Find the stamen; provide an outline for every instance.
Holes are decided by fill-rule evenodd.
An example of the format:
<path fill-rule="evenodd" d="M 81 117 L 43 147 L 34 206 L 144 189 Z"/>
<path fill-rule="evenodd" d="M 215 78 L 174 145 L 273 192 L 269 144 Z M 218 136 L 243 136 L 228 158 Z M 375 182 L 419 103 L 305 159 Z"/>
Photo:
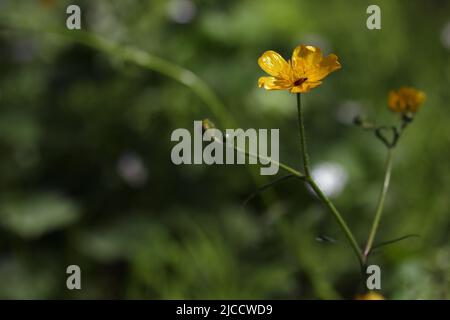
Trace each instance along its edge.
<path fill-rule="evenodd" d="M 308 78 L 301 78 L 299 79 L 294 82 L 294 86 L 298 86 L 305 82 Z"/>

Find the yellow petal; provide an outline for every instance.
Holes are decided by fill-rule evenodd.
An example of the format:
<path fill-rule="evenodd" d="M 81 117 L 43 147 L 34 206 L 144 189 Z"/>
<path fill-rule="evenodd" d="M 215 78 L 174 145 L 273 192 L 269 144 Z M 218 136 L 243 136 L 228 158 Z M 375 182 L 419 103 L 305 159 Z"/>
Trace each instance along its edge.
<path fill-rule="evenodd" d="M 324 58 L 320 49 L 313 46 L 300 45 L 295 48 L 292 57 L 292 68 L 295 79 L 304 78 L 311 82 L 317 82 L 323 79 L 330 73 L 340 68 L 341 66 L 336 55 L 331 54 Z"/>
<path fill-rule="evenodd" d="M 314 66 L 312 66 L 312 68 L 307 71 L 306 77 L 311 81 L 319 81 L 326 77 L 327 75 L 336 70 L 341 68 L 341 64 L 337 61 L 338 57 L 333 54 L 331 54 L 326 57 L 322 59 L 318 65 Z"/>
<path fill-rule="evenodd" d="M 274 77 L 260 77 L 258 81 L 258 85 L 260 88 L 262 87 L 268 90 L 275 90 L 288 89 L 291 87 L 291 83 L 287 80 L 281 79 Z"/>
<path fill-rule="evenodd" d="M 408 87 L 402 87 L 398 90 L 394 91 L 390 91 L 388 97 L 388 106 L 392 111 L 400 113 L 406 113 L 410 112 L 414 113 L 418 111 L 420 107 L 423 103 L 425 99 L 425 93 L 416 89 Z"/>
<path fill-rule="evenodd" d="M 392 111 L 397 112 L 403 112 L 401 111 L 405 109 L 405 104 L 401 101 L 400 101 L 398 93 L 395 91 L 391 90 L 389 93 L 388 98 L 388 106 Z"/>
<path fill-rule="evenodd" d="M 317 81 L 313 82 L 305 81 L 305 82 L 297 86 L 292 87 L 290 91 L 292 92 L 290 93 L 305 93 L 318 86 L 322 83 L 321 81 Z"/>
<path fill-rule="evenodd" d="M 380 294 L 374 291 L 363 294 L 357 295 L 355 298 L 355 300 L 385 300 L 385 298 Z"/>
<path fill-rule="evenodd" d="M 289 75 L 290 71 L 290 66 L 284 58 L 275 51 L 266 51 L 258 60 L 259 66 L 267 73 L 272 76 L 287 79 Z"/>
<path fill-rule="evenodd" d="M 259 82 L 259 86 L 268 89 L 288 89 L 293 93 L 304 93 L 320 85 L 322 79 L 332 72 L 340 68 L 341 66 L 336 55 L 331 54 L 326 57 L 323 57 L 321 50 L 313 46 L 300 45 L 295 48 L 290 61 L 286 62 L 286 60 L 277 53 L 273 51 L 267 51 L 257 60 L 262 69 L 272 76 L 260 78 Z"/>
<path fill-rule="evenodd" d="M 320 63 L 322 59 L 322 53 L 320 49 L 313 46 L 300 45 L 295 48 L 292 57 L 292 65 L 294 72 L 299 72 L 298 77 L 302 77 L 308 68 L 312 66 L 316 65 Z"/>

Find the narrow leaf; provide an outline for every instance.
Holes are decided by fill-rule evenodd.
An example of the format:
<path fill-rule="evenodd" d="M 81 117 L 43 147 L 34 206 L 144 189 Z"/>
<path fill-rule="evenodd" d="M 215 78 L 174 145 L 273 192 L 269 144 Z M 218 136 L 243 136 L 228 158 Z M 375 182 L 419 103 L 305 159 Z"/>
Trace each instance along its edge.
<path fill-rule="evenodd" d="M 403 240 L 414 237 L 420 238 L 420 235 L 416 234 L 410 234 L 401 237 L 386 241 L 380 243 L 374 246 L 373 245 L 372 251 L 381 247 L 389 245 Z"/>
<path fill-rule="evenodd" d="M 287 175 L 286 175 L 274 180 L 264 185 L 259 188 L 254 192 L 247 197 L 243 202 L 243 206 L 246 206 L 248 202 L 258 195 L 260 193 L 273 186 L 278 183 L 285 181 L 293 177 L 297 177 L 295 175 L 291 174 Z"/>
<path fill-rule="evenodd" d="M 316 241 L 324 243 L 338 243 L 338 240 L 335 239 L 325 235 L 320 235 L 315 238 L 316 240 Z"/>

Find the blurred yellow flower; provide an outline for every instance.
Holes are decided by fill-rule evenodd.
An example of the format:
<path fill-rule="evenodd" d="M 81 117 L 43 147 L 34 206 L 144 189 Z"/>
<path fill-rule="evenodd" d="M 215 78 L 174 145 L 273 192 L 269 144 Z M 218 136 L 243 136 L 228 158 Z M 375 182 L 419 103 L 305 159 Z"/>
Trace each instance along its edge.
<path fill-rule="evenodd" d="M 357 295 L 355 298 L 355 300 L 385 300 L 383 296 L 381 294 L 372 291 L 365 294 Z"/>
<path fill-rule="evenodd" d="M 292 93 L 304 93 L 320 85 L 322 80 L 330 73 L 342 67 L 341 66 L 336 55 L 331 54 L 326 57 L 323 57 L 321 50 L 313 46 L 300 45 L 295 48 L 291 60 L 286 61 L 281 55 L 274 51 L 266 51 L 258 60 L 259 66 L 271 76 L 259 77 L 258 86 L 263 87 L 268 90 L 288 90 Z"/>
<path fill-rule="evenodd" d="M 388 97 L 388 105 L 391 110 L 395 112 L 402 113 L 409 113 L 407 112 L 416 113 L 424 101 L 426 96 L 424 92 L 418 90 L 410 87 L 402 87 L 396 91 L 394 90 L 390 91 Z"/>

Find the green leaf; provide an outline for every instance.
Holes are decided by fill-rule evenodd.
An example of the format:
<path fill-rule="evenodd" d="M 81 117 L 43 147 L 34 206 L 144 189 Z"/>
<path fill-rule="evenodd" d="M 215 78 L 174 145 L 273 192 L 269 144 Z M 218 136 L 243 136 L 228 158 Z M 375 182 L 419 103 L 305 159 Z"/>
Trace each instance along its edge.
<path fill-rule="evenodd" d="M 296 176 L 292 174 L 287 174 L 289 175 L 282 176 L 260 187 L 246 198 L 243 203 L 243 206 L 246 206 L 248 202 L 262 192 L 275 185 L 279 183 L 287 180 Z"/>
<path fill-rule="evenodd" d="M 373 246 L 372 251 L 381 247 L 396 243 L 397 242 L 410 238 L 415 237 L 420 238 L 420 235 L 416 234 L 410 234 L 408 235 L 407 235 L 397 238 L 391 240 L 385 241 Z"/>
<path fill-rule="evenodd" d="M 21 198 L 16 197 L 3 199 L 0 208 L 0 224 L 6 229 L 24 238 L 37 238 L 49 232 L 66 227 L 74 222 L 78 219 L 80 214 L 76 205 L 69 199 L 60 195 L 51 193 L 44 193 L 42 194 L 35 194 Z"/>
<path fill-rule="evenodd" d="M 335 244 L 333 243 L 337 243 L 339 242 L 335 239 L 325 235 L 320 235 L 316 237 L 315 240 L 319 242 L 326 243 L 330 243 Z"/>

